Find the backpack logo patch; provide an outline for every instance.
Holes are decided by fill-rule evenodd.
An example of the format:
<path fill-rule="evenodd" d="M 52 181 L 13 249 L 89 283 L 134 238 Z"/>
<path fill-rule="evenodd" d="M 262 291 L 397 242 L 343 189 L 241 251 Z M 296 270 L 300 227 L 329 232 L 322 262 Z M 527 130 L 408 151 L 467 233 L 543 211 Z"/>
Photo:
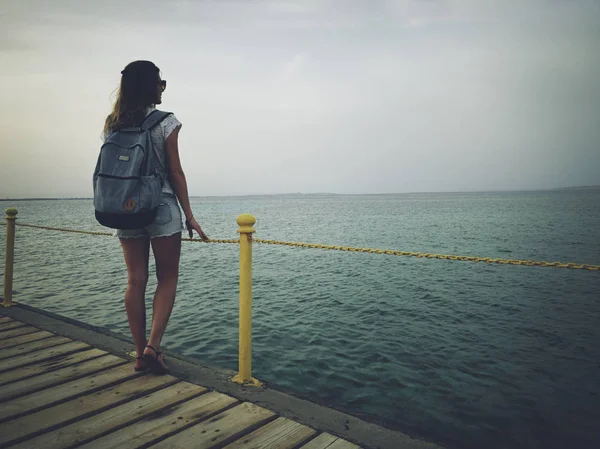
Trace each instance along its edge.
<path fill-rule="evenodd" d="M 128 211 L 130 211 L 134 209 L 137 204 L 132 198 L 129 198 L 123 205 L 124 208 Z"/>

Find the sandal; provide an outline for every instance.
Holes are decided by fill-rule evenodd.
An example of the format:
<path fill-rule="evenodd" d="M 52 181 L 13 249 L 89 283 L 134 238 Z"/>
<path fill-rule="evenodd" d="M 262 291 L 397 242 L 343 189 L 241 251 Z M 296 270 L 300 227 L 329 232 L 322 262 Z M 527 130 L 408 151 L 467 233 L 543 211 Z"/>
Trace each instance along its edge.
<path fill-rule="evenodd" d="M 161 375 L 169 373 L 169 369 L 158 361 L 158 358 L 162 353 L 158 351 L 150 345 L 147 345 L 146 348 L 149 348 L 155 352 L 155 356 L 154 357 L 148 354 L 144 354 L 142 357 L 143 361 L 147 363 L 146 364 L 150 372 L 153 374 Z"/>

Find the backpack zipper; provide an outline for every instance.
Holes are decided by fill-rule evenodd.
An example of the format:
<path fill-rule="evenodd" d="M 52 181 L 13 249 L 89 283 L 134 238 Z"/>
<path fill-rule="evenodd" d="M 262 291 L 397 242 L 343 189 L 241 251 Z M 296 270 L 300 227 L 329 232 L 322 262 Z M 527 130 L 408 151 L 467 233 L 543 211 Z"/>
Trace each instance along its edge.
<path fill-rule="evenodd" d="M 136 179 L 138 180 L 142 178 L 139 176 L 123 176 L 125 177 L 119 176 L 109 175 L 100 173 L 99 175 L 98 173 L 98 177 L 100 177 L 112 179 L 131 180 L 135 180 Z"/>

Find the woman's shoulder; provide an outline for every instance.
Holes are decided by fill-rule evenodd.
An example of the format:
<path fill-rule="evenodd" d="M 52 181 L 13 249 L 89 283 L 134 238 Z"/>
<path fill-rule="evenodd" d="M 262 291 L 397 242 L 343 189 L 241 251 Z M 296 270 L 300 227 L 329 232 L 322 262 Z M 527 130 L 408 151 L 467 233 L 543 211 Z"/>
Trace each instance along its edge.
<path fill-rule="evenodd" d="M 166 112 L 169 114 L 160 122 L 160 126 L 163 132 L 165 139 L 177 128 L 182 126 L 182 123 L 178 119 L 173 112 L 163 111 L 159 112 Z"/>
<path fill-rule="evenodd" d="M 161 112 L 165 112 L 168 114 L 165 118 L 160 121 L 160 127 L 161 133 L 165 139 L 173 132 L 173 130 L 181 126 L 181 122 L 179 120 L 175 115 L 175 113 L 158 109 L 155 110 Z M 155 109 L 153 109 L 148 112 L 154 111 Z"/>

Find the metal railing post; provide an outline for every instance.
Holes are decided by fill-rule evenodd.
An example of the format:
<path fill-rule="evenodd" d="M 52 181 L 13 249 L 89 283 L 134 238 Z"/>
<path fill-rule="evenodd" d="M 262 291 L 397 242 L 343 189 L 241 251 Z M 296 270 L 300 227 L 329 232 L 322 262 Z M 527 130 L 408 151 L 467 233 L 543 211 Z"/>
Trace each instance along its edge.
<path fill-rule="evenodd" d="M 18 213 L 17 209 L 10 208 L 5 210 L 7 224 L 5 265 L 3 301 L 1 305 L 5 307 L 10 307 L 16 304 L 12 301 L 13 281 L 14 248 L 15 234 L 15 225 L 16 217 Z"/>
<path fill-rule="evenodd" d="M 256 222 L 255 217 L 249 214 L 242 214 L 237 219 L 237 223 L 240 227 L 237 231 L 240 235 L 240 273 L 239 284 L 240 288 L 239 309 L 239 371 L 237 375 L 232 378 L 233 382 L 251 386 L 262 386 L 261 382 L 251 376 L 252 360 L 252 235 L 256 230 L 252 227 Z"/>

